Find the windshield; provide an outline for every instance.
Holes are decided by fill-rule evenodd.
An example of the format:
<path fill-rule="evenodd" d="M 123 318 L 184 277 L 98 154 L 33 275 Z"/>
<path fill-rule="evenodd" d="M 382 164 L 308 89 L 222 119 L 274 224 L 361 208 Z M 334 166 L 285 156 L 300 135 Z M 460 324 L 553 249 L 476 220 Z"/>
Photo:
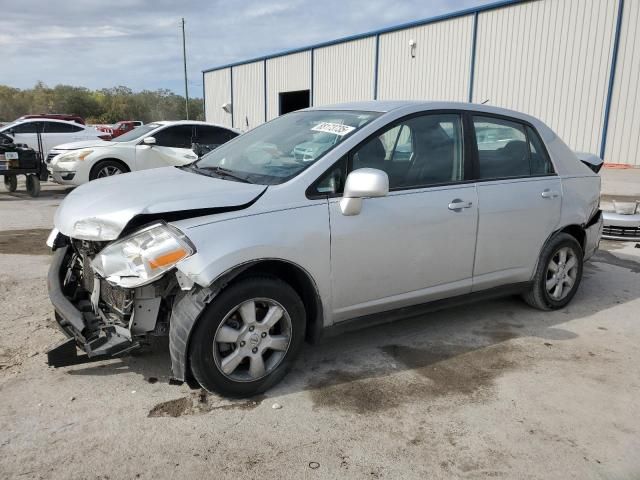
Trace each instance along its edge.
<path fill-rule="evenodd" d="M 163 125 L 154 123 L 152 124 L 148 124 L 134 129 L 111 140 L 111 142 L 125 142 L 138 139 L 147 134 L 153 130 L 162 126 Z"/>
<path fill-rule="evenodd" d="M 348 137 L 381 114 L 374 112 L 348 111 L 326 111 L 316 110 L 290 113 L 254 129 L 223 145 L 202 157 L 194 166 L 197 169 L 205 169 L 230 174 L 245 181 L 262 184 L 280 184 L 294 177 Z"/>

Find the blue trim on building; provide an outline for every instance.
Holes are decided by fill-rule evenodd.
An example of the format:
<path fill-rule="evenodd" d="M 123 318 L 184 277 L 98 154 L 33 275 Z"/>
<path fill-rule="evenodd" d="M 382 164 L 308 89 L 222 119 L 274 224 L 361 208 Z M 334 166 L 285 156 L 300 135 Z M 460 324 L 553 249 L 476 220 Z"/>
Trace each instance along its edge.
<path fill-rule="evenodd" d="M 310 102 L 310 107 L 314 106 L 314 54 L 315 50 L 316 49 L 312 48 L 310 54 L 310 93 L 309 98 Z"/>
<path fill-rule="evenodd" d="M 602 135 L 600 151 L 600 156 L 604 161 L 609 124 L 611 107 L 613 92 L 620 40 L 624 6 L 624 0 L 619 0 L 618 9 L 618 14 L 617 18 L 611 66 L 607 96 L 606 100 Z"/>
<path fill-rule="evenodd" d="M 473 100 L 473 93 L 475 77 L 475 68 L 476 58 L 477 40 L 478 18 L 478 11 L 474 15 L 473 31 L 472 36 L 471 63 L 470 66 L 470 75 L 469 88 L 468 101 L 470 104 Z"/>
<path fill-rule="evenodd" d="M 266 58 L 263 62 L 263 68 L 264 90 L 264 122 L 267 122 L 267 92 L 268 94 L 267 85 L 267 63 Z"/>
<path fill-rule="evenodd" d="M 379 65 L 379 49 L 380 35 L 376 33 L 375 48 L 374 76 L 373 99 L 376 100 L 378 99 L 378 87 Z"/>
<path fill-rule="evenodd" d="M 208 72 L 232 67 L 279 57 L 334 45 L 342 43 L 406 29 L 438 22 L 497 9 L 517 4 L 529 2 L 534 0 L 503 0 L 497 2 L 477 7 L 474 7 L 450 13 L 393 26 L 360 34 L 345 37 L 329 41 L 298 48 L 286 50 L 269 55 L 264 55 L 247 60 L 230 63 L 203 70 L 203 72 Z"/>
<path fill-rule="evenodd" d="M 231 114 L 231 128 L 234 128 L 234 116 L 235 110 L 233 90 L 233 67 L 231 67 L 230 70 L 230 92 Z"/>
<path fill-rule="evenodd" d="M 203 93 L 202 98 L 203 114 L 203 118 L 205 122 L 207 120 L 206 115 L 206 101 L 205 74 L 206 73 L 202 72 L 202 85 Z"/>

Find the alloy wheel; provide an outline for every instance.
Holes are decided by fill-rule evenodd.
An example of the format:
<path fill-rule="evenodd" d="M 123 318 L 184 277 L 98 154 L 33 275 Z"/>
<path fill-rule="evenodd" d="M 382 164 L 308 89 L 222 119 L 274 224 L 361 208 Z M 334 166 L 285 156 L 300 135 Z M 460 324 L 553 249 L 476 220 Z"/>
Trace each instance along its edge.
<path fill-rule="evenodd" d="M 547 267 L 545 288 L 550 297 L 554 300 L 559 301 L 565 298 L 572 290 L 576 281 L 578 273 L 578 258 L 574 250 L 569 247 L 562 247 L 552 256 Z"/>
<path fill-rule="evenodd" d="M 244 382 L 254 381 L 264 377 L 274 370 L 282 361 L 285 357 L 291 341 L 292 333 L 292 323 L 288 312 L 275 300 L 264 298 L 255 298 L 246 301 L 235 307 L 228 313 L 218 327 L 214 336 L 213 351 L 215 364 L 222 374 L 233 381 Z"/>
<path fill-rule="evenodd" d="M 123 173 L 121 169 L 115 166 L 109 165 L 107 165 L 100 169 L 98 173 L 96 178 L 102 178 L 115 175 L 121 174 Z"/>

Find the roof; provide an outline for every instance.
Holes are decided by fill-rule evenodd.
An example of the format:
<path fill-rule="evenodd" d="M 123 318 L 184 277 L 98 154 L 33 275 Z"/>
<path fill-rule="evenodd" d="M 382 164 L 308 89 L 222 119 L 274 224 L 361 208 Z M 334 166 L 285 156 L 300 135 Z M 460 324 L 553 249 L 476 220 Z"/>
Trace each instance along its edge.
<path fill-rule="evenodd" d="M 245 60 L 221 65 L 203 70 L 204 73 L 266 60 L 287 55 L 311 50 L 351 41 L 406 29 L 470 15 L 501 8 L 516 4 L 528 2 L 534 0 L 503 0 L 476 7 L 469 8 L 452 12 L 447 14 L 430 17 L 363 33 L 340 38 L 333 40 L 282 51 L 275 53 L 252 58 Z"/>
<path fill-rule="evenodd" d="M 420 107 L 420 110 L 470 110 L 474 112 L 478 112 L 504 116 L 522 120 L 536 126 L 537 130 L 544 129 L 544 136 L 548 133 L 553 133 L 546 124 L 540 120 L 524 113 L 500 107 L 490 105 L 462 102 L 440 101 L 380 101 L 372 100 L 368 101 L 353 102 L 330 105 L 317 106 L 311 107 L 305 110 L 339 110 L 370 111 L 383 113 L 387 113 L 396 110 L 405 108 L 415 111 L 415 107 Z"/>

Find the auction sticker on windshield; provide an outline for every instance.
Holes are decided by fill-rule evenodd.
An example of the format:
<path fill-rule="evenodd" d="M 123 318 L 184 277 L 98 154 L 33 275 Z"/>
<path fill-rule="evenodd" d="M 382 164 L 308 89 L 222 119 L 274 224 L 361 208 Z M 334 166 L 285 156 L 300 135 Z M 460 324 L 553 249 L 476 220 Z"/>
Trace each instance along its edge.
<path fill-rule="evenodd" d="M 312 128 L 311 130 L 320 132 L 331 133 L 339 136 L 343 136 L 355 130 L 355 127 L 347 125 L 333 123 L 327 122 L 322 122 Z"/>

